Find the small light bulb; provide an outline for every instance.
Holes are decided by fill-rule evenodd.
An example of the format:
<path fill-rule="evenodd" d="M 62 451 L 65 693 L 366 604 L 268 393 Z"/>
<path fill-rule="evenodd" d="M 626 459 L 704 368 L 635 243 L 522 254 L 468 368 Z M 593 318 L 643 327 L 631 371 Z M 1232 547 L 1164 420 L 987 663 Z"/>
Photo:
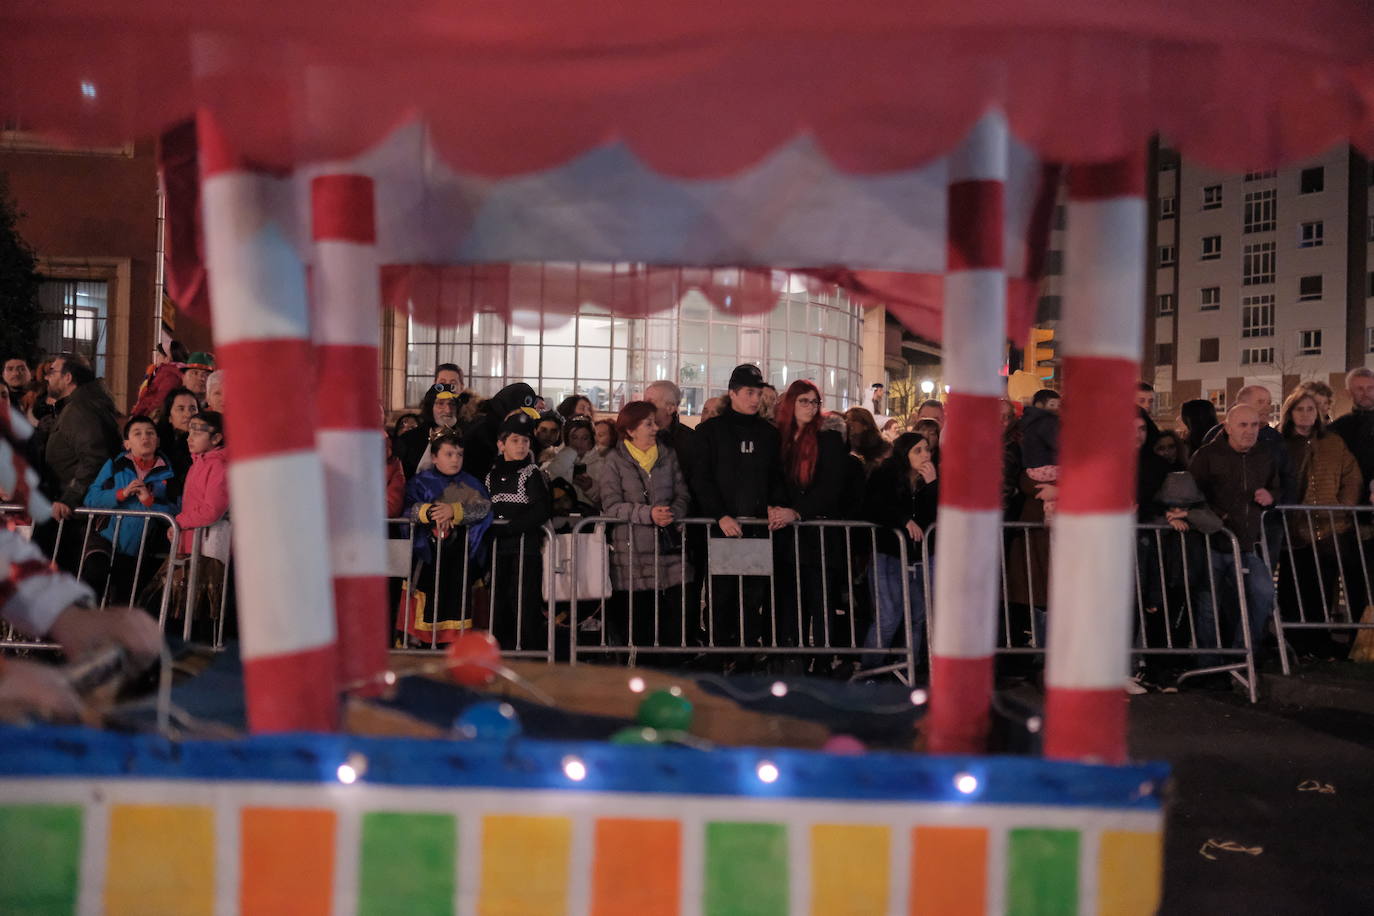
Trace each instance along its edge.
<path fill-rule="evenodd" d="M 88 99 L 95 99 L 97 94 L 95 85 L 91 81 L 83 80 L 80 84 L 80 89 L 82 96 Z"/>
<path fill-rule="evenodd" d="M 1031 733 L 1039 733 L 1043 724 L 1041 717 L 1037 716 L 1033 716 L 1027 719 L 1026 726 L 1027 730 Z"/>
<path fill-rule="evenodd" d="M 350 785 L 356 782 L 357 778 L 357 773 L 348 763 L 339 765 L 337 772 L 337 777 L 340 782 L 346 785 Z"/>
<path fill-rule="evenodd" d="M 771 686 L 770 690 L 773 696 L 778 698 L 785 697 L 788 693 L 788 687 L 783 681 L 775 681 Z"/>
<path fill-rule="evenodd" d="M 928 700 L 928 692 L 924 689 L 919 688 L 911 691 L 910 700 L 913 705 L 918 706 L 926 704 Z"/>
<path fill-rule="evenodd" d="M 758 764 L 756 771 L 757 776 L 760 781 L 766 784 L 770 784 L 776 782 L 779 777 L 779 771 L 776 765 L 768 761 L 763 761 Z"/>
<path fill-rule="evenodd" d="M 954 782 L 957 790 L 963 794 L 968 795 L 973 793 L 979 788 L 979 782 L 977 778 L 971 774 L 965 772 L 956 774 Z"/>
<path fill-rule="evenodd" d="M 562 767 L 565 774 L 570 780 L 577 782 L 584 780 L 587 774 L 587 770 L 583 761 L 574 755 L 563 758 Z"/>
<path fill-rule="evenodd" d="M 349 754 L 346 759 L 337 769 L 337 777 L 340 782 L 346 785 L 353 784 L 366 773 L 368 763 L 367 759 L 363 754 L 355 752 Z"/>
<path fill-rule="evenodd" d="M 642 693 L 645 689 L 645 683 L 643 678 L 637 676 L 631 678 L 628 683 L 630 691 L 634 693 Z"/>
<path fill-rule="evenodd" d="M 683 692 L 679 686 L 674 685 L 668 688 L 669 694 L 675 697 L 681 697 Z"/>
<path fill-rule="evenodd" d="M 383 675 L 383 683 L 389 686 L 394 685 L 397 681 L 397 674 L 393 671 L 386 671 Z"/>

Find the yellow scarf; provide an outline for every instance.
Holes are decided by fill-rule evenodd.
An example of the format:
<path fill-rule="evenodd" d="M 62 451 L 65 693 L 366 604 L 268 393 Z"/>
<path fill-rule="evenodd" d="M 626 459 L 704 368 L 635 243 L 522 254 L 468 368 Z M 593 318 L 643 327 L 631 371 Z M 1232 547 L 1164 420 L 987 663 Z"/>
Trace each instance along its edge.
<path fill-rule="evenodd" d="M 625 444 L 628 452 L 633 459 L 644 469 L 646 473 L 651 473 L 658 457 L 658 446 L 654 445 L 648 451 L 642 451 L 632 444 L 629 440 L 625 440 Z"/>

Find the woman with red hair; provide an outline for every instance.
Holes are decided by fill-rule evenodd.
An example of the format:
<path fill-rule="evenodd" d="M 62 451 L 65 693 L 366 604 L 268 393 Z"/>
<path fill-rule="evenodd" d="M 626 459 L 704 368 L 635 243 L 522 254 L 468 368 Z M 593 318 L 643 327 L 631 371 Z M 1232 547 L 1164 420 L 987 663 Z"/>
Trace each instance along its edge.
<path fill-rule="evenodd" d="M 791 509 L 771 510 L 781 522 L 848 519 L 861 503 L 864 480 L 863 466 L 850 453 L 840 433 L 821 428 L 821 392 L 811 381 L 793 381 L 776 406 L 776 419 L 781 441 L 780 457 Z M 774 540 L 779 644 L 786 646 L 830 646 L 853 645 L 848 628 L 834 612 L 843 589 L 842 583 L 847 557 L 842 528 L 787 527 L 780 530 Z"/>

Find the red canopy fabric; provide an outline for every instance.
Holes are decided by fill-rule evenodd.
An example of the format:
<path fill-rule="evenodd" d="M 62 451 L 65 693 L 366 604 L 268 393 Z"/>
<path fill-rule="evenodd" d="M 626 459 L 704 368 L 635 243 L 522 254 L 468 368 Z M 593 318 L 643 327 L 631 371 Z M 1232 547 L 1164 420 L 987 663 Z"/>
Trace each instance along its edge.
<path fill-rule="evenodd" d="M 1309 155 L 1345 138 L 1361 144 L 1374 139 L 1374 20 L 1365 0 L 892 0 L 857 5 L 811 0 L 609 4 L 595 0 L 508 0 L 502 3 L 320 0 L 185 3 L 181 0 L 9 0 L 0 11 L 0 117 L 25 129 L 99 143 L 152 134 L 203 105 L 215 111 L 237 148 L 259 163 L 282 165 L 355 156 L 416 115 L 432 125 L 435 146 L 452 167 L 465 172 L 504 176 L 547 168 L 618 140 L 662 174 L 694 177 L 732 175 L 799 135 L 810 135 L 841 170 L 869 173 L 912 167 L 947 151 L 989 105 L 1006 110 L 1013 133 L 1051 162 L 1100 160 L 1135 153 L 1156 130 L 1197 160 L 1219 167 L 1265 167 Z"/>

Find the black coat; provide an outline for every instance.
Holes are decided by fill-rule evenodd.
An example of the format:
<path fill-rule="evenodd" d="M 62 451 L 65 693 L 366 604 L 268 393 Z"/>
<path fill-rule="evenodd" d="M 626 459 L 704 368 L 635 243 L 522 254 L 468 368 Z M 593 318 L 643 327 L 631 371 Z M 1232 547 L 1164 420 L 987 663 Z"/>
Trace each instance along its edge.
<path fill-rule="evenodd" d="M 842 436 L 835 430 L 821 430 L 818 435 L 818 455 L 811 482 L 806 488 L 791 480 L 785 480 L 790 507 L 797 511 L 802 520 L 825 519 L 844 519 L 856 517 L 861 501 L 865 480 L 862 463 L 849 452 Z"/>
<path fill-rule="evenodd" d="M 681 423 L 675 413 L 672 423 L 666 428 L 660 429 L 657 435 L 658 442 L 672 449 L 676 456 L 683 476 L 690 486 L 693 468 L 695 430 Z"/>
<path fill-rule="evenodd" d="M 1331 422 L 1329 429 L 1339 434 L 1355 458 L 1360 468 L 1363 481 L 1359 502 L 1364 505 L 1369 499 L 1369 484 L 1374 478 L 1374 410 L 1353 410 Z"/>
<path fill-rule="evenodd" d="M 863 518 L 885 529 L 904 529 L 907 521 L 914 521 L 923 532 L 936 521 L 939 495 L 939 479 L 929 483 L 920 482 L 914 492 L 909 482 L 909 471 L 889 462 L 881 466 L 869 477 L 863 503 Z M 877 551 L 890 556 L 899 555 L 896 538 L 886 532 L 877 537 Z M 920 558 L 919 547 L 908 535 L 902 534 L 907 543 L 907 560 L 910 564 Z"/>
<path fill-rule="evenodd" d="M 505 523 L 492 527 L 498 553 L 521 551 L 536 555 L 542 548 L 543 538 L 533 533 L 552 518 L 552 502 L 550 493 L 542 473 L 530 457 L 518 461 L 496 460 L 483 481 L 490 495 L 492 517 Z M 522 541 L 516 540 L 522 534 L 531 534 Z"/>
<path fill-rule="evenodd" d="M 692 476 L 688 484 L 703 515 L 712 518 L 766 518 L 768 506 L 790 506 L 780 464 L 780 441 L 777 429 L 758 415 L 744 415 L 729 409 L 699 425 L 693 440 Z"/>

